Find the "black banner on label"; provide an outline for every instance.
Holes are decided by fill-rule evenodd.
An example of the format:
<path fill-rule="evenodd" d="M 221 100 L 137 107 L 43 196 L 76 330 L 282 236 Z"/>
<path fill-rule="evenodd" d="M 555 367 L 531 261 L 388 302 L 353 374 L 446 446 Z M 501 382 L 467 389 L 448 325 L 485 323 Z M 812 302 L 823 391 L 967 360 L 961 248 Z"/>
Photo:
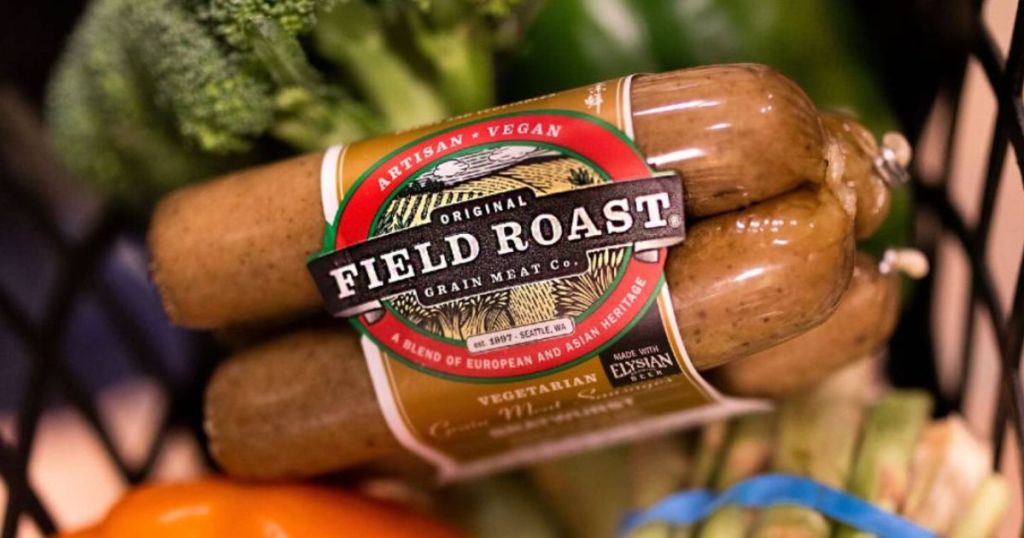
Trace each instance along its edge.
<path fill-rule="evenodd" d="M 684 240 L 684 216 L 682 183 L 676 174 L 667 174 L 643 179 L 606 183 L 536 198 L 531 189 L 519 189 L 434 209 L 425 224 L 381 236 L 320 256 L 308 264 L 329 312 L 336 316 L 354 316 L 379 307 L 379 301 L 412 290 L 421 304 L 428 306 L 535 282 L 581 274 L 587 271 L 589 251 L 632 245 L 637 252 L 671 246 Z"/>

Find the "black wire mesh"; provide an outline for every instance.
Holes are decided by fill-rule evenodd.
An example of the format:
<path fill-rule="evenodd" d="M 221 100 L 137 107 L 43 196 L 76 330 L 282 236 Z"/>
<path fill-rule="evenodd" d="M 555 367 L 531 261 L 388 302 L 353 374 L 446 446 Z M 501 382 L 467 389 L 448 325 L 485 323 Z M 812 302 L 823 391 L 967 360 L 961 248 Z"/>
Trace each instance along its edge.
<path fill-rule="evenodd" d="M 961 410 L 973 370 L 971 366 L 977 342 L 977 305 L 990 322 L 996 340 L 1000 362 L 1002 390 L 992 393 L 997 400 L 993 438 L 996 463 L 1000 462 L 1007 429 L 1012 432 L 1016 446 L 1024 448 L 1024 392 L 1020 379 L 1020 362 L 1024 337 L 1024 259 L 1020 261 L 1015 290 L 1009 310 L 1004 310 L 995 287 L 992 269 L 987 260 L 995 205 L 1000 189 L 1024 188 L 1024 185 L 1003 184 L 1005 159 L 1010 149 L 1014 152 L 1018 169 L 1024 174 L 1024 108 L 1021 97 L 1024 80 L 1024 6 L 1018 4 L 1008 54 L 1004 57 L 981 16 L 981 2 L 974 6 L 965 42 L 967 55 L 957 60 L 958 69 L 940 90 L 940 98 L 953 110 L 947 125 L 946 153 L 939 177 L 927 177 L 919 170 L 917 175 L 923 179 L 915 185 L 916 197 L 926 224 L 916 233 L 916 242 L 934 262 L 938 243 L 945 236 L 952 236 L 967 253 L 971 278 L 967 307 L 964 313 L 962 347 L 960 351 L 960 374 L 956 393 L 944 399 L 946 408 Z M 977 222 L 970 226 L 949 197 L 953 154 L 953 137 L 961 120 L 959 106 L 968 55 L 979 62 L 997 102 L 997 116 L 991 135 Z M 911 324 L 926 330 L 926 334 L 903 334 L 903 338 L 912 342 L 933 341 L 929 319 L 936 280 L 930 277 L 916 301 L 924 306 L 911 314 Z M 939 392 L 934 360 L 932 356 L 926 358 L 929 366 L 927 387 Z M 929 218 L 941 226 L 928 227 Z M 902 359 L 907 354 L 893 353 Z M 1018 465 L 1019 470 L 1024 474 L 1024 465 Z"/>
<path fill-rule="evenodd" d="M 8 492 L 1 538 L 15 537 L 21 520 L 28 519 L 45 535 L 57 531 L 53 518 L 28 479 L 27 470 L 41 415 L 47 405 L 58 399 L 74 408 L 89 424 L 126 484 L 139 484 L 149 476 L 170 432 L 187 430 L 201 441 L 201 391 L 212 365 L 213 346 L 203 338 L 178 333 L 173 337 L 187 341 L 184 370 L 168 362 L 160 337 L 155 339 L 145 318 L 132 314 L 134 306 L 104 272 L 119 247 L 141 251 L 140 224 L 103 210 L 85 226 L 68 226 L 56 219 L 47 194 L 26 186 L 34 182 L 7 171 L 0 178 L 0 207 L 17 218 L 2 225 L 32 229 L 36 242 L 42 241 L 54 257 L 52 283 L 27 293 L 36 299 L 27 303 L 16 298 L 25 291 L 7 282 L 0 282 L 0 337 L 8 340 L 0 364 L 24 360 L 20 394 L 0 396 L 14 402 L 17 421 L 13 439 L 0 435 L 0 476 Z M 1010 430 L 1018 447 L 1024 447 L 1024 393 L 1020 380 L 1020 362 L 1024 339 L 1024 258 L 1020 264 L 1010 309 L 1002 308 L 987 259 L 993 212 L 1001 189 L 1024 188 L 1024 184 L 1001 185 L 1007 152 L 1011 150 L 1024 177 L 1024 105 L 1021 98 L 1024 75 L 1024 10 L 1018 5 L 1009 51 L 1004 57 L 980 16 L 981 2 L 900 2 L 901 15 L 918 18 L 919 27 L 934 33 L 928 17 L 954 20 L 953 29 L 941 37 L 940 60 L 915 62 L 914 67 L 935 79 L 934 96 L 953 110 L 945 125 L 947 152 L 939 174 L 915 184 L 919 216 L 915 242 L 935 264 L 939 241 L 952 236 L 968 255 L 971 282 L 963 327 L 962 370 L 955 393 L 942 394 L 935 363 L 931 317 L 936 282 L 933 276 L 922 282 L 893 342 L 894 354 L 900 362 L 889 367 L 896 383 L 927 388 L 937 395 L 940 411 L 962 410 L 976 342 L 976 309 L 991 322 L 1000 357 L 1002 388 L 992 396 L 998 399 L 993 440 L 998 464 L 1006 432 Z M 95 359 L 66 344 L 76 303 L 92 300 L 109 323 L 132 373 L 152 379 L 169 400 L 166 410 L 142 461 L 130 462 L 120 453 L 96 406 L 97 388 L 83 379 L 81 366 Z M 992 127 L 982 195 L 977 202 L 979 219 L 970 225 L 952 202 L 949 188 L 954 135 L 961 120 L 958 107 L 968 58 L 979 61 L 998 104 L 997 120 Z M 916 136 L 933 101 L 918 94 L 900 97 L 901 88 L 895 88 L 896 103 L 911 135 Z M 905 25 L 902 18 L 892 16 L 896 4 L 882 1 L 872 4 L 889 15 L 877 27 Z M 19 251 L 2 244 L 7 256 L 19 257 Z M 15 348 L 23 350 L 24 359 L 13 357 Z M 899 58 L 898 69 L 907 65 L 907 57 Z"/>
<path fill-rule="evenodd" d="M 26 279 L 6 278 L 0 285 L 0 372 L 5 378 L 0 381 L 0 409 L 13 410 L 16 418 L 13 437 L 0 434 L 0 475 L 8 495 L 3 517 L 2 538 L 13 538 L 26 518 L 45 536 L 57 531 L 54 520 L 27 474 L 43 411 L 54 403 L 70 407 L 86 422 L 125 484 L 139 484 L 149 477 L 172 431 L 186 431 L 202 444 L 202 391 L 212 365 L 213 347 L 204 337 L 173 329 L 164 317 L 155 291 L 146 281 L 144 261 L 133 271 L 135 284 L 125 279 L 131 259 L 144 260 L 139 223 L 105 209 L 72 215 L 45 194 L 68 184 L 41 185 L 54 178 L 39 178 L 40 169 L 30 166 L 3 169 L 0 178 L 0 230 L 0 246 L 5 262 L 28 267 Z M 135 462 L 120 451 L 111 428 L 96 403 L 104 387 L 126 377 L 150 380 L 166 399 L 166 407 L 141 459 Z M 29 127 L 18 131 L 16 148 L 5 148 L 20 156 L 40 152 L 41 129 Z M 25 115 L 23 103 L 3 91 L 0 100 L 1 127 L 9 144 L 11 116 Z"/>

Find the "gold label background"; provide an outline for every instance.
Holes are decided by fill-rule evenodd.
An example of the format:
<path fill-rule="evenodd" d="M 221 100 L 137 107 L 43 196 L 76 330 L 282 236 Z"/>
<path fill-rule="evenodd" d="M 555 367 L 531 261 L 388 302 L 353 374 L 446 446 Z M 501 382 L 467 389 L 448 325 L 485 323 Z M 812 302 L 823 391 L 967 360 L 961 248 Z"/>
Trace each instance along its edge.
<path fill-rule="evenodd" d="M 393 398 L 402 423 L 411 435 L 421 443 L 456 461 L 465 463 L 499 455 L 515 449 L 635 422 L 652 417 L 694 408 L 717 400 L 696 377 L 692 367 L 683 367 L 681 374 L 652 379 L 617 388 L 610 386 L 598 356 L 556 372 L 547 372 L 531 379 L 493 383 L 450 380 L 420 370 L 381 352 L 377 358 L 369 357 L 370 361 L 379 360 L 387 380 L 388 388 L 377 387 L 379 398 Z M 353 185 L 363 172 L 396 148 L 460 122 L 515 111 L 555 109 L 579 111 L 595 116 L 627 132 L 623 109 L 625 78 L 446 120 L 438 124 L 354 144 L 339 154 L 337 189 L 339 197 Z M 548 316 L 543 313 L 530 314 L 530 308 L 541 309 L 553 299 L 530 293 L 509 324 L 522 325 Z M 672 315 L 666 294 L 661 294 L 651 307 L 660 309 L 665 330 L 679 360 L 687 360 L 677 331 L 668 322 Z M 485 405 L 480 401 L 496 394 L 515 394 L 517 390 L 532 387 L 551 387 L 558 382 L 569 383 L 565 389 Z M 517 434 L 499 435 L 494 432 L 523 427 Z M 550 288 L 535 286 L 532 291 L 543 292 Z M 420 447 L 408 446 L 414 452 L 420 452 Z M 519 294 L 531 291 L 527 285 Z M 492 323 L 488 330 L 501 327 Z M 591 381 L 578 386 L 578 380 Z"/>

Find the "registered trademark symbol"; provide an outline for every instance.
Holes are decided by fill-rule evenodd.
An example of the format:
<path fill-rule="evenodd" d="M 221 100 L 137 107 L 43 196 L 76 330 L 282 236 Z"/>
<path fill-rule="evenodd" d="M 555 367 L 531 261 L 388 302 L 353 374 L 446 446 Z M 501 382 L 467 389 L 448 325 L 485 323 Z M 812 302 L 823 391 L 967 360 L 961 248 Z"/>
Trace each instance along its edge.
<path fill-rule="evenodd" d="M 670 215 L 668 220 L 669 224 L 672 228 L 676 228 L 680 227 L 682 223 L 682 219 L 677 215 Z"/>

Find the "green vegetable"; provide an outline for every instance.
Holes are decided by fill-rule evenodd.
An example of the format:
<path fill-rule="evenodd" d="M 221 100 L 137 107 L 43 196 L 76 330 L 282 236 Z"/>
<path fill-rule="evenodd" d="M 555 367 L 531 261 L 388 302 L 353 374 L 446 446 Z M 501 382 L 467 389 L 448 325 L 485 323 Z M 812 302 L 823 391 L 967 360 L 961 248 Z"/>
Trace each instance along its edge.
<path fill-rule="evenodd" d="M 442 511 L 453 521 L 458 524 L 471 536 L 478 538 L 555 538 L 561 535 L 554 517 L 540 500 L 526 477 L 520 473 L 510 473 L 471 481 L 456 485 L 442 492 Z"/>
<path fill-rule="evenodd" d="M 622 516 L 631 506 L 630 472 L 627 447 L 619 446 L 579 454 L 536 465 L 529 470 L 529 474 L 541 496 L 566 525 L 570 536 L 582 538 L 614 538 Z"/>
<path fill-rule="evenodd" d="M 847 481 L 853 462 L 866 404 L 873 387 L 870 381 L 871 369 L 859 363 L 844 369 L 813 390 L 783 401 L 779 409 L 779 437 L 772 468 L 777 472 L 808 477 L 833 488 L 842 489 Z M 832 531 L 830 522 L 819 513 L 803 507 L 782 505 L 769 508 L 760 515 L 753 536 L 758 537 L 785 536 L 816 538 L 827 538 Z"/>
<path fill-rule="evenodd" d="M 870 43 L 864 43 L 857 14 L 843 0 L 710 0 L 690 3 L 671 0 L 603 0 L 595 3 L 582 0 L 549 0 L 542 2 L 516 51 L 510 78 L 510 97 L 522 98 L 632 73 L 669 70 L 708 64 L 742 62 L 767 63 L 794 79 L 822 107 L 850 110 L 879 135 L 895 125 L 872 68 Z"/>
<path fill-rule="evenodd" d="M 479 23 L 481 18 L 472 16 L 472 10 L 479 10 L 499 16 L 507 16 L 512 10 L 512 3 L 496 0 L 478 5 L 473 5 L 462 0 L 432 0 L 430 10 L 406 10 L 406 17 L 415 46 L 422 56 L 427 59 L 438 82 L 437 86 L 450 112 L 456 114 L 480 110 L 493 104 L 495 91 L 494 68 L 492 56 L 486 48 L 479 45 L 488 29 Z"/>
<path fill-rule="evenodd" d="M 693 536 L 691 527 L 673 527 L 667 523 L 659 522 L 651 522 L 635 529 L 628 534 L 627 538 L 689 538 Z"/>
<path fill-rule="evenodd" d="M 886 510 L 896 511 L 905 498 L 910 481 L 909 470 L 911 457 L 921 432 L 929 418 L 933 404 L 929 395 L 925 392 L 901 390 L 891 392 L 882 397 L 871 410 L 858 451 L 848 491 Z M 838 538 L 866 538 L 869 534 L 842 525 L 837 533 Z"/>
<path fill-rule="evenodd" d="M 241 152 L 251 148 L 252 139 L 269 127 L 273 118 L 269 84 L 260 76 L 222 53 L 224 49 L 182 4 L 168 0 L 126 1 L 122 14 L 128 24 L 132 46 L 126 53 L 136 56 L 139 66 L 146 66 L 146 75 L 153 80 L 154 101 L 169 109 L 180 133 L 197 143 L 200 149 L 213 153 Z"/>
<path fill-rule="evenodd" d="M 57 149 L 67 166 L 102 192 L 127 205 L 142 208 L 167 190 L 231 168 L 430 122 L 461 112 L 493 105 L 495 28 L 514 19 L 515 0 L 379 0 L 93 0 L 75 31 L 51 81 L 47 99 L 47 114 Z"/>
<path fill-rule="evenodd" d="M 236 70 L 226 69 L 219 73 L 197 67 L 193 71 L 161 62 L 158 69 L 174 78 L 166 88 L 147 75 L 144 60 L 154 61 L 160 54 L 156 40 L 141 39 L 143 29 L 165 31 L 179 37 L 188 32 L 198 33 L 186 42 L 201 50 L 207 50 L 216 43 L 178 10 L 163 0 L 107 0 L 92 4 L 83 16 L 83 21 L 70 38 L 68 48 L 56 67 L 47 97 L 46 107 L 55 147 L 71 171 L 88 180 L 101 191 L 132 205 L 139 205 L 156 195 L 184 183 L 241 163 L 241 158 L 230 159 L 202 152 L 195 143 L 185 142 L 182 132 L 186 131 L 223 144 L 237 143 L 244 138 L 244 130 L 257 127 L 269 119 L 251 111 L 238 111 L 237 100 L 229 99 L 223 107 L 225 120 L 229 113 L 239 113 L 240 127 L 217 137 L 211 135 L 218 120 L 206 121 L 214 99 L 211 95 L 231 81 L 240 85 L 239 91 L 247 95 L 260 96 L 260 82 L 241 77 Z M 179 120 L 166 111 L 185 102 L 171 94 L 187 80 L 203 86 L 208 103 Z M 137 39 L 142 43 L 136 50 L 125 46 L 129 39 Z M 198 95 L 189 99 L 194 103 L 199 99 Z"/>
<path fill-rule="evenodd" d="M 660 69 L 650 45 L 644 16 L 637 6 L 642 0 L 555 0 L 543 1 L 514 52 L 508 74 L 502 83 L 503 100 L 508 101 L 523 99 L 597 82 L 637 72 L 656 71 Z"/>
<path fill-rule="evenodd" d="M 765 469 L 769 463 L 774 452 L 773 439 L 776 426 L 776 418 L 774 414 L 764 413 L 756 413 L 736 418 L 732 424 L 722 462 L 714 483 L 714 488 L 720 492 L 739 482 L 755 475 Z"/>
<path fill-rule="evenodd" d="M 428 81 L 416 74 L 408 63 L 392 49 L 386 38 L 384 17 L 373 6 L 361 0 L 348 0 L 329 7 L 323 11 L 321 24 L 316 25 L 313 35 L 315 47 L 324 57 L 343 67 L 363 96 L 381 112 L 385 125 L 396 130 L 415 126 L 443 118 L 447 113 L 440 97 Z"/>
<path fill-rule="evenodd" d="M 312 30 L 317 21 L 316 11 L 320 2 L 313 0 L 186 0 L 192 8 L 198 19 L 205 23 L 221 38 L 229 45 L 237 50 L 246 51 L 252 48 L 252 33 L 253 26 L 269 22 L 273 22 L 289 35 L 293 36 L 305 34 Z"/>
<path fill-rule="evenodd" d="M 633 508 L 646 509 L 668 495 L 684 488 L 687 476 L 691 469 L 692 464 L 685 439 L 677 436 L 666 436 L 639 441 L 629 445 L 627 457 L 629 466 Z"/>
<path fill-rule="evenodd" d="M 714 483 L 716 491 L 722 491 L 743 480 L 754 476 L 765 469 L 770 461 L 773 450 L 773 441 L 776 419 L 774 414 L 759 413 L 737 418 L 732 425 L 722 464 Z M 737 506 L 726 506 L 714 513 L 701 527 L 699 536 L 703 538 L 741 538 L 746 537 L 754 516 L 754 512 Z"/>
<path fill-rule="evenodd" d="M 997 474 L 993 474 L 986 478 L 975 492 L 965 511 L 960 517 L 949 535 L 950 538 L 987 538 L 993 536 L 1002 523 L 1010 504 L 1010 493 L 1009 486 L 1005 478 Z"/>
<path fill-rule="evenodd" d="M 692 464 L 688 448 L 688 438 L 673 435 L 639 441 L 628 446 L 628 455 L 633 509 L 640 510 L 648 508 L 668 495 L 684 489 Z M 688 529 L 673 529 L 671 525 L 659 522 L 652 522 L 635 529 L 629 534 L 627 538 L 681 538 L 688 535 Z"/>
<path fill-rule="evenodd" d="M 990 444 L 974 436 L 965 421 L 957 415 L 951 415 L 925 426 L 915 448 L 910 467 L 910 483 L 905 497 L 900 506 L 901 515 L 940 535 L 946 535 L 951 529 L 958 511 L 968 503 L 977 488 L 992 471 L 992 449 Z"/>
<path fill-rule="evenodd" d="M 693 459 L 694 463 L 688 482 L 688 488 L 693 489 L 700 489 L 712 487 L 714 478 L 719 469 L 720 462 L 722 458 L 722 450 L 727 440 L 728 432 L 728 422 L 724 420 L 718 420 L 705 424 L 700 431 L 697 443 L 696 453 Z"/>
<path fill-rule="evenodd" d="M 729 423 L 724 419 L 707 423 L 696 435 L 695 445 L 695 452 L 692 457 L 692 463 L 686 482 L 686 489 L 705 489 L 713 486 L 714 477 L 720 474 L 720 469 L 724 459 L 723 450 L 728 439 Z M 672 537 L 677 538 L 695 536 L 698 529 L 694 526 L 686 526 L 672 527 L 668 525 L 657 525 Z"/>

